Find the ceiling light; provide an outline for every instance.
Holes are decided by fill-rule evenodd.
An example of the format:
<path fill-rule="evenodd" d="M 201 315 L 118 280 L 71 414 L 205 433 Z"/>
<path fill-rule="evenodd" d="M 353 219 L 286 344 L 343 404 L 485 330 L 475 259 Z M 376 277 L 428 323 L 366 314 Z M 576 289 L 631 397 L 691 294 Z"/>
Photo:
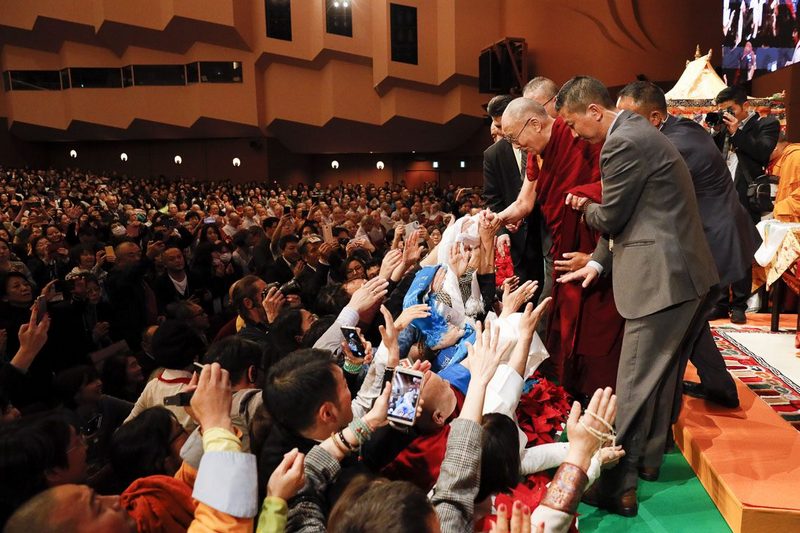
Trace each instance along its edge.
<path fill-rule="evenodd" d="M 463 160 L 461 160 L 459 164 L 462 169 L 466 167 L 466 162 Z"/>
<path fill-rule="evenodd" d="M 385 167 L 384 162 L 382 161 L 378 161 L 376 164 L 376 168 L 379 170 L 383 170 Z"/>
<path fill-rule="evenodd" d="M 120 159 L 122 162 L 126 162 L 128 159 L 128 155 L 124 152 L 120 154 Z"/>
<path fill-rule="evenodd" d="M 235 167 L 239 167 L 241 165 L 241 161 L 238 157 L 234 157 L 232 161 L 232 165 Z"/>
<path fill-rule="evenodd" d="M 333 160 L 331 163 L 331 168 L 334 169 L 338 169 L 339 167 L 339 163 L 337 160 Z"/>
<path fill-rule="evenodd" d="M 439 162 L 437 161 L 433 161 L 432 164 L 432 168 L 437 169 L 439 168 Z"/>
<path fill-rule="evenodd" d="M 74 159 L 75 158 L 77 158 L 77 151 L 73 149 L 69 151 L 69 156 Z"/>
<path fill-rule="evenodd" d="M 180 155 L 176 155 L 174 158 L 174 163 L 177 165 L 181 165 L 182 163 L 182 158 Z"/>

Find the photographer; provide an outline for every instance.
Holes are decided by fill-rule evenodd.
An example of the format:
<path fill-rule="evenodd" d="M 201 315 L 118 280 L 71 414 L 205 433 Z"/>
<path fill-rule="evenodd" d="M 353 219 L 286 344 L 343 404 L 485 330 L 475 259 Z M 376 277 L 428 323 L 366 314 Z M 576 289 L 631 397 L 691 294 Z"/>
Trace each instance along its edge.
<path fill-rule="evenodd" d="M 747 188 L 757 177 L 763 174 L 778 140 L 779 126 L 777 120 L 772 117 L 760 117 L 753 111 L 743 87 L 730 87 L 721 91 L 715 99 L 720 111 L 722 121 L 719 132 L 715 134 L 715 142 L 722 152 L 734 179 L 734 186 L 744 207 L 749 211 L 753 223 L 758 222 L 761 214 L 751 209 L 747 197 Z M 746 323 L 745 311 L 747 307 L 747 300 L 750 295 L 752 279 L 752 274 L 749 270 L 744 278 L 730 285 L 732 295 L 729 299 L 727 287 L 723 287 L 723 295 L 717 303 L 712 318 L 727 317 L 730 309 L 731 322 L 739 324 Z"/>

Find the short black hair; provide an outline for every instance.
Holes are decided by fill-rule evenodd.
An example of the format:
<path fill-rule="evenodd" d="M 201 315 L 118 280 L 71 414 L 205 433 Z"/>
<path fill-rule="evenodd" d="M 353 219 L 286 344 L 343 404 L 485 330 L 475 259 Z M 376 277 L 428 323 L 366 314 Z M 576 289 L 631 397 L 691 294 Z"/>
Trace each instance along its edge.
<path fill-rule="evenodd" d="M 173 430 L 173 423 L 177 421 L 174 414 L 162 406 L 156 406 L 147 409 L 121 426 L 114 432 L 110 445 L 110 460 L 119 488 L 123 490 L 134 481 L 140 478 L 155 475 L 172 475 L 165 468 L 165 462 L 171 453 L 170 447 Z"/>
<path fill-rule="evenodd" d="M 665 95 L 662 89 L 653 83 L 648 81 L 635 81 L 625 86 L 618 94 L 618 98 L 626 97 L 631 98 L 637 106 L 645 106 L 658 111 L 667 111 L 667 104 Z"/>
<path fill-rule="evenodd" d="M 516 423 L 505 414 L 497 413 L 491 413 L 484 416 L 482 421 L 483 433 L 482 431 L 480 486 L 476 501 L 481 501 L 491 494 L 507 491 L 516 486 L 520 477 L 519 437 Z"/>
<path fill-rule="evenodd" d="M 740 86 L 735 86 L 731 87 L 727 87 L 718 93 L 714 100 L 718 104 L 728 101 L 732 101 L 737 104 L 741 105 L 747 101 L 747 94 L 744 88 Z"/>
<path fill-rule="evenodd" d="M 0 273 L 0 299 L 7 297 L 7 286 L 9 281 L 14 278 L 20 278 L 24 280 L 30 285 L 31 283 L 25 275 L 20 272 L 12 271 L 8 271 L 10 272 Z"/>
<path fill-rule="evenodd" d="M 0 523 L 2 523 L 25 501 L 48 488 L 47 472 L 56 468 L 68 468 L 67 451 L 70 445 L 71 433 L 70 426 L 63 413 L 49 413 L 44 415 L 35 415 L 23 418 L 4 426 L 0 436 Z"/>
<path fill-rule="evenodd" d="M 261 368 L 263 352 L 260 344 L 235 335 L 220 340 L 211 344 L 202 359 L 204 364 L 219 363 L 221 367 L 229 372 L 231 384 L 236 384 L 240 382 L 251 367 Z"/>
<path fill-rule="evenodd" d="M 320 406 L 327 401 L 335 402 L 337 397 L 337 385 L 334 373 L 336 365 L 328 351 L 315 349 L 302 349 L 291 353 L 272 367 L 267 378 L 263 394 L 264 403 L 270 415 L 274 421 L 291 430 L 298 433 L 312 426 Z"/>
<path fill-rule="evenodd" d="M 502 117 L 503 114 L 507 107 L 515 98 L 510 95 L 505 94 L 503 95 L 497 95 L 490 100 L 487 105 L 487 114 L 493 118 Z"/>
<path fill-rule="evenodd" d="M 282 252 L 288 243 L 298 243 L 300 239 L 297 235 L 293 234 L 289 234 L 281 237 L 278 242 L 279 247 Z"/>
<path fill-rule="evenodd" d="M 274 217 L 268 217 L 263 220 L 261 225 L 264 230 L 268 229 L 268 228 L 276 226 L 280 219 L 277 217 L 272 216 Z"/>
<path fill-rule="evenodd" d="M 606 87 L 598 80 L 592 77 L 586 76 L 575 76 L 563 85 L 556 96 L 555 103 L 555 108 L 557 111 L 565 107 L 570 111 L 578 113 L 584 113 L 589 105 L 593 103 L 600 105 L 607 109 L 614 109 L 615 105 Z"/>
<path fill-rule="evenodd" d="M 154 333 L 152 343 L 152 355 L 158 364 L 168 369 L 185 369 L 205 351 L 205 345 L 200 337 L 187 323 L 177 320 L 166 320 Z"/>
<path fill-rule="evenodd" d="M 79 393 L 82 388 L 98 379 L 99 375 L 95 367 L 91 365 L 78 365 L 61 371 L 56 375 L 53 381 L 53 388 L 55 393 L 55 397 L 66 407 L 70 409 L 74 409 L 78 407 L 75 401 L 75 396 Z"/>

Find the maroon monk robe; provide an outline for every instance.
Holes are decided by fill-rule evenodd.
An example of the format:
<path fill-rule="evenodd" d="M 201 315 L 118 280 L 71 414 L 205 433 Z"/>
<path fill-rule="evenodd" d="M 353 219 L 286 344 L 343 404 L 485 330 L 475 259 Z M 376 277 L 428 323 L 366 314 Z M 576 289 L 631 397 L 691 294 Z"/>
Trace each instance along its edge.
<path fill-rule="evenodd" d="M 560 381 L 569 392 L 576 395 L 590 396 L 597 388 L 609 386 L 615 388 L 617 372 L 625 321 L 616 310 L 610 276 L 601 276 L 591 287 L 583 289 L 580 283 L 555 284 L 553 290 L 553 300 L 546 343 L 547 348 L 552 357 L 559 360 Z M 562 203 L 561 246 L 563 251 L 577 251 L 589 254 L 594 250 L 600 235 L 583 222 L 581 214 Z M 602 203 L 601 183 L 597 182 L 570 189 L 569 193 L 588 198 L 598 204 Z"/>
<path fill-rule="evenodd" d="M 600 181 L 599 157 L 601 145 L 593 145 L 582 139 L 573 135 L 572 131 L 559 116 L 554 121 L 549 142 L 540 155 L 543 162 L 536 183 L 536 200 L 540 206 L 545 222 L 553 238 L 553 253 L 562 252 L 560 241 L 563 210 L 567 191 L 577 186 Z M 553 257 L 560 258 L 560 254 Z"/>

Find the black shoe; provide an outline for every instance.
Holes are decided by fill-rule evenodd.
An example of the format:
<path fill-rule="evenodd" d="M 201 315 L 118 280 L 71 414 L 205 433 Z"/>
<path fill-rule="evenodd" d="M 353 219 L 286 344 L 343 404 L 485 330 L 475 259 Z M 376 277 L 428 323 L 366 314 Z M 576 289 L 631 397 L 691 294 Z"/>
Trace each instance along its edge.
<path fill-rule="evenodd" d="M 638 475 L 641 479 L 652 482 L 657 481 L 660 473 L 660 467 L 640 467 L 638 471 Z"/>
<path fill-rule="evenodd" d="M 747 321 L 746 316 L 744 310 L 738 309 L 731 309 L 731 317 L 730 319 L 733 324 L 745 324 Z"/>
<path fill-rule="evenodd" d="M 727 408 L 733 409 L 739 407 L 739 398 L 733 398 L 723 397 L 719 395 L 709 393 L 702 383 L 687 381 L 683 381 L 683 393 L 689 396 L 707 401 L 721 406 Z"/>
<path fill-rule="evenodd" d="M 706 399 L 707 395 L 705 388 L 701 383 L 689 381 L 683 381 L 683 394 L 696 398 L 702 399 Z"/>
<path fill-rule="evenodd" d="M 708 314 L 707 320 L 711 321 L 719 319 L 725 319 L 729 318 L 729 314 L 728 310 L 718 306 L 714 306 L 712 310 Z"/>

